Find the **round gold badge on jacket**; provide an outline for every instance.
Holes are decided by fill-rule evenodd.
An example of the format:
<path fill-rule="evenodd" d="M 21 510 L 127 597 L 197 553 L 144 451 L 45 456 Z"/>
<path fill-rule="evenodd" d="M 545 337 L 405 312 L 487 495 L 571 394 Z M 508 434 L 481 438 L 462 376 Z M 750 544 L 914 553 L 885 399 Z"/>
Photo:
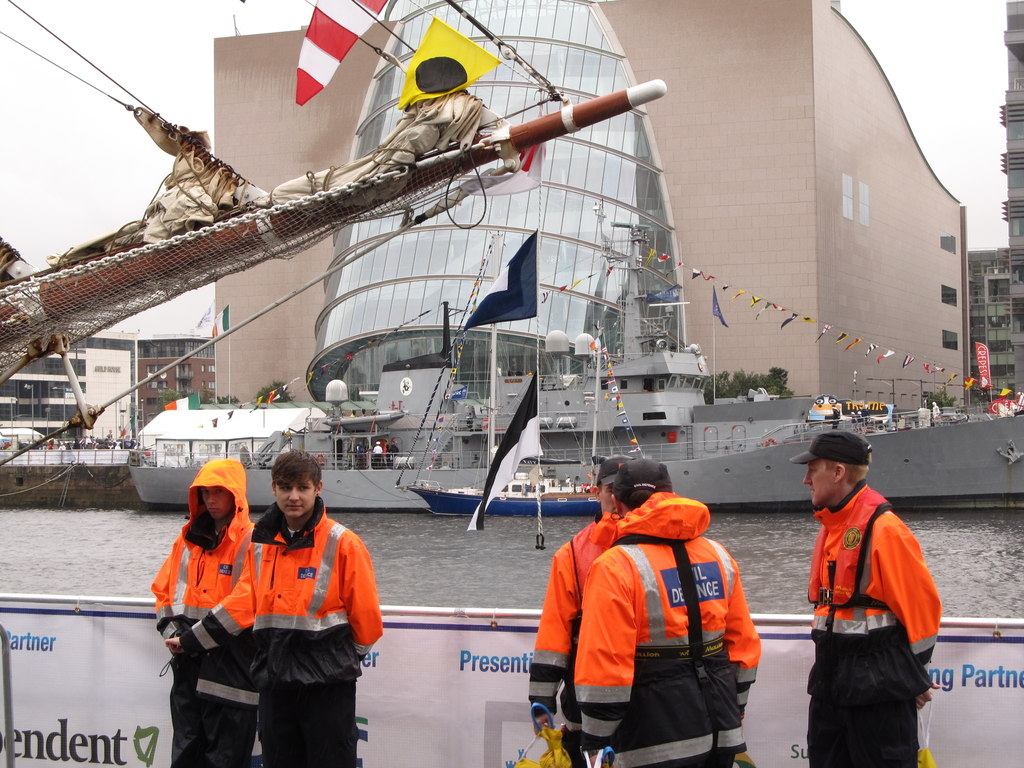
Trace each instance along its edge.
<path fill-rule="evenodd" d="M 843 545 L 845 549 L 850 550 L 857 548 L 861 542 L 862 538 L 861 531 L 855 527 L 851 527 L 844 533 L 843 540 Z"/>

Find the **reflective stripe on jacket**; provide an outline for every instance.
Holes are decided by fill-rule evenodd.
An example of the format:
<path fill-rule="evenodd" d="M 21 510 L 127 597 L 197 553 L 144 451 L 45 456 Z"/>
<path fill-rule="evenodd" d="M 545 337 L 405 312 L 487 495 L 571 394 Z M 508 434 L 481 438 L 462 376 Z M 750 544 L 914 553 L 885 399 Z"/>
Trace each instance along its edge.
<path fill-rule="evenodd" d="M 596 558 L 607 549 L 607 543 L 595 543 L 590 538 L 599 525 L 608 525 L 603 521 L 588 525 L 555 552 L 553 559 L 538 630 L 533 661 L 530 668 L 529 701 L 542 703 L 553 713 L 557 711 L 555 700 L 559 685 L 564 682 L 563 703 L 563 716 L 569 729 L 579 731 L 580 721 L 573 690 L 572 671 L 582 606 L 582 592 L 591 566 Z"/>
<path fill-rule="evenodd" d="M 899 517 L 887 510 L 877 517 L 867 537 L 863 535 L 866 524 L 884 498 L 862 483 L 835 511 L 825 508 L 814 513 L 823 526 L 816 543 L 809 589 L 830 583 L 829 564 L 835 562 L 835 605 L 817 604 L 812 622 L 812 636 L 816 645 L 816 660 L 809 679 L 808 692 L 843 705 L 859 705 L 912 698 L 929 687 L 927 670 L 938 632 L 941 615 L 941 601 L 917 540 Z M 867 600 L 853 600 L 865 604 L 839 605 L 862 594 Z M 856 578 L 858 556 L 863 562 L 859 584 Z"/>
<path fill-rule="evenodd" d="M 693 664 L 683 649 L 689 644 L 687 611 L 673 551 L 669 544 L 639 543 L 613 547 L 596 561 L 589 574 L 575 674 L 576 689 L 583 717 L 583 744 L 586 749 L 611 744 L 625 767 L 694 759 L 711 751 L 717 737 L 718 751 L 737 753 L 744 748 L 739 716 L 760 657 L 760 642 L 749 613 L 736 563 L 721 545 L 702 536 L 710 519 L 706 505 L 668 493 L 658 493 L 618 524 L 619 538 L 635 534 L 685 542 L 700 601 L 702 636 L 707 648 L 704 665 L 711 681 L 706 691 L 699 686 Z M 707 701 L 716 709 L 716 724 L 710 723 Z"/>
<path fill-rule="evenodd" d="M 307 531 L 286 542 L 282 533 L 283 513 L 273 504 L 256 526 L 251 549 L 238 587 L 193 630 L 194 638 L 187 641 L 209 648 L 223 642 L 226 637 L 252 625 L 257 648 L 252 671 L 259 689 L 278 689 L 353 680 L 360 675 L 360 660 L 382 634 L 383 626 L 370 555 L 357 535 L 326 516 L 322 502 L 319 498 Z"/>
<path fill-rule="evenodd" d="M 166 638 L 177 636 L 208 614 L 210 610 L 231 592 L 241 576 L 253 528 L 246 499 L 245 469 L 240 462 L 230 459 L 208 461 L 200 470 L 189 490 L 189 518 L 153 582 L 158 631 Z M 229 647 L 203 657 L 196 691 L 206 698 L 247 707 L 255 707 L 257 700 L 249 671 L 253 652 L 250 637 L 242 637 Z M 214 522 L 203 504 L 199 489 L 204 487 L 222 487 L 231 492 L 235 503 L 234 515 L 220 536 L 216 534 Z"/>

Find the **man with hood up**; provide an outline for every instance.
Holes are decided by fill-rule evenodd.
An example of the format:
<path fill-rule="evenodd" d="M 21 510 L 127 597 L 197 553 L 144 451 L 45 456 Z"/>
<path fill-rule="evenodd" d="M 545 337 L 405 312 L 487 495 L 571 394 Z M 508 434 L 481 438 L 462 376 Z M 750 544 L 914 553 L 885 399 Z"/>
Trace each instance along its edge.
<path fill-rule="evenodd" d="M 230 593 L 239 578 L 249 547 L 252 528 L 246 496 L 246 477 L 243 465 L 234 459 L 216 459 L 202 466 L 189 490 L 189 517 L 151 587 L 156 599 L 157 628 L 166 641 L 184 633 Z M 173 731 L 171 768 L 203 766 L 249 767 L 255 737 L 258 697 L 249 672 L 254 649 L 250 630 L 226 645 L 195 655 L 175 653 L 170 662 L 174 674 L 169 701 Z"/>
<path fill-rule="evenodd" d="M 723 768 L 733 765 L 734 757 L 745 750 L 741 721 L 749 688 L 754 680 L 761 652 L 760 641 L 751 619 L 736 563 L 723 546 L 703 536 L 711 517 L 704 503 L 674 495 L 666 466 L 650 459 L 635 459 L 619 467 L 613 487 L 617 508 L 624 517 L 616 525 L 616 541 L 591 567 L 584 592 L 582 625 L 576 662 L 575 684 L 582 714 L 582 748 L 589 752 L 612 746 L 617 768 L 656 766 Z"/>

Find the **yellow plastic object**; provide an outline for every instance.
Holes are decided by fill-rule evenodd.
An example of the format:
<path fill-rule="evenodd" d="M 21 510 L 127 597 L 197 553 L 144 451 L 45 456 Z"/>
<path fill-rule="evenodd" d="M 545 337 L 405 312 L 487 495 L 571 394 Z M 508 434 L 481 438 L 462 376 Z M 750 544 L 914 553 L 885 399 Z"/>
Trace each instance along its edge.
<path fill-rule="evenodd" d="M 919 750 L 918 755 L 918 760 L 917 762 L 918 768 L 937 768 L 937 765 L 929 748 L 926 747 Z"/>
<path fill-rule="evenodd" d="M 547 743 L 547 750 L 541 755 L 539 763 L 531 759 L 524 757 L 515 764 L 515 768 L 571 768 L 571 761 L 569 756 L 562 744 L 562 731 L 547 727 L 543 727 L 538 735 Z"/>

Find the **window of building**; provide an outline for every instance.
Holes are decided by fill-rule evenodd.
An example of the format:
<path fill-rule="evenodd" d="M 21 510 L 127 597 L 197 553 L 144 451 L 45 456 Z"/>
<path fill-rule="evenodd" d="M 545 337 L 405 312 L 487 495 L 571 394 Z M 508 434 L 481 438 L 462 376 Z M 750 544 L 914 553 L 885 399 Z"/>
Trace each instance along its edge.
<path fill-rule="evenodd" d="M 870 226 L 870 211 L 869 186 L 863 182 L 859 182 L 859 216 L 860 224 L 866 226 Z"/>
<path fill-rule="evenodd" d="M 1007 140 L 1015 140 L 1024 139 L 1024 121 L 1012 121 L 1007 124 Z M 1022 186 L 1020 185 L 1015 185 L 1011 183 L 1011 186 Z"/>
<path fill-rule="evenodd" d="M 949 252 L 954 254 L 957 252 L 956 237 L 957 236 L 946 233 L 940 233 L 940 247 Z"/>
<path fill-rule="evenodd" d="M 844 218 L 851 220 L 854 218 L 853 183 L 852 177 L 846 174 L 842 174 L 842 214 Z"/>
<path fill-rule="evenodd" d="M 1011 188 L 1017 188 L 1024 187 L 1024 169 L 1013 169 L 1008 172 L 1008 186 Z"/>
<path fill-rule="evenodd" d="M 1010 236 L 1020 236 L 1024 235 L 1024 217 L 1015 217 L 1010 219 Z"/>
<path fill-rule="evenodd" d="M 954 350 L 958 350 L 958 336 L 957 332 L 942 330 L 942 344 L 943 348 Z"/>
<path fill-rule="evenodd" d="M 994 278 L 986 281 L 988 292 L 988 299 L 994 299 L 1005 298 L 1009 296 L 1009 278 Z"/>
<path fill-rule="evenodd" d="M 953 306 L 957 306 L 957 289 L 945 285 L 941 285 L 941 301 L 946 304 Z"/>

